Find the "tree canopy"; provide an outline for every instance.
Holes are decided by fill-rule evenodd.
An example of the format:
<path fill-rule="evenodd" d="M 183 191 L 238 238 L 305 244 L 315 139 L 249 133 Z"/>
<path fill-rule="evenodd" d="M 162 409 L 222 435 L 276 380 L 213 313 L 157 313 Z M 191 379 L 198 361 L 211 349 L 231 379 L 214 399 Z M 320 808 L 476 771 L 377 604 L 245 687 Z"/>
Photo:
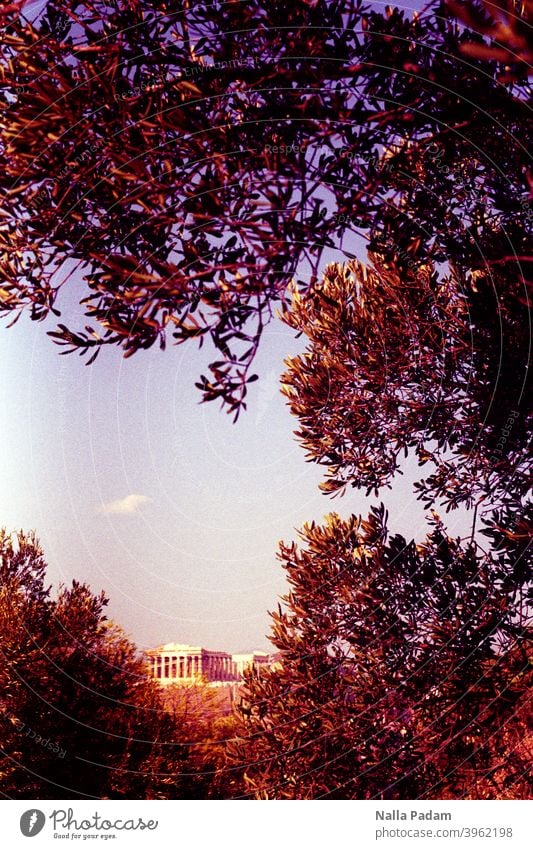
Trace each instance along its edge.
<path fill-rule="evenodd" d="M 60 293 L 76 266 L 85 274 L 81 300 L 88 322 L 83 328 L 59 325 L 52 335 L 61 346 L 94 356 L 104 345 L 120 345 L 127 356 L 158 342 L 210 339 L 218 353 L 198 383 L 206 399 L 223 398 L 234 413 L 241 407 L 262 331 L 295 276 L 305 288 L 316 279 L 325 248 L 346 246 L 343 237 L 360 232 L 404 269 L 426 261 L 451 264 L 469 293 L 479 271 L 503 300 L 523 297 L 529 272 L 531 209 L 529 199 L 531 128 L 527 106 L 526 23 L 507 30 L 507 52 L 494 53 L 494 22 L 481 2 L 468 7 L 481 32 L 455 22 L 444 4 L 432 3 L 419 15 L 388 7 L 379 12 L 359 0 L 297 0 L 288 5 L 275 0 L 245 3 L 170 3 L 163 0 L 54 0 L 34 22 L 14 13 L 5 21 L 0 60 L 1 207 L 0 284 L 3 310 L 16 316 L 25 308 L 37 321 L 61 309 Z"/>
<path fill-rule="evenodd" d="M 149 677 L 146 661 L 118 627 L 107 620 L 104 611 L 107 601 L 103 593 L 96 595 L 84 584 L 74 581 L 71 587 L 61 587 L 55 600 L 45 582 L 46 562 L 35 534 L 19 534 L 16 539 L 4 531 L 0 532 L 0 767 L 1 789 L 5 797 L 20 798 L 181 798 L 194 794 L 209 795 L 215 769 L 205 770 L 199 751 L 206 742 L 195 726 L 195 716 L 189 716 L 186 727 L 166 705 L 156 684 Z"/>
<path fill-rule="evenodd" d="M 459 275 L 439 276 L 430 262 L 418 267 L 416 274 L 404 275 L 382 256 L 372 255 L 369 266 L 356 261 L 328 267 L 320 283 L 302 295 L 296 290 L 284 320 L 304 335 L 308 343 L 305 352 L 288 360 L 282 389 L 301 425 L 297 433 L 310 459 L 328 466 L 328 479 L 321 488 L 332 494 L 349 484 L 375 492 L 392 481 L 405 455 L 412 450 L 419 463 L 432 471 L 416 486 L 428 507 L 441 500 L 449 507 L 486 501 L 486 505 L 519 504 L 530 490 L 532 477 L 531 444 L 533 422 L 531 368 L 531 332 L 527 306 L 514 297 L 500 296 L 483 273 L 472 275 L 470 291 L 465 295 Z"/>
<path fill-rule="evenodd" d="M 272 641 L 279 651 L 279 662 L 271 669 L 247 676 L 240 741 L 233 750 L 233 759 L 242 766 L 247 794 L 262 798 L 411 798 L 527 798 L 532 789 L 527 777 L 532 743 L 528 702 L 531 660 L 524 637 L 531 624 L 527 603 L 527 539 L 509 549 L 501 533 L 498 554 L 485 554 L 474 545 L 450 538 L 436 516 L 431 533 L 420 545 L 388 532 L 386 511 L 374 507 L 366 520 L 328 515 L 325 525 L 307 524 L 301 533 L 302 544 L 281 544 L 279 554 L 290 588 L 278 612 L 273 613 Z"/>

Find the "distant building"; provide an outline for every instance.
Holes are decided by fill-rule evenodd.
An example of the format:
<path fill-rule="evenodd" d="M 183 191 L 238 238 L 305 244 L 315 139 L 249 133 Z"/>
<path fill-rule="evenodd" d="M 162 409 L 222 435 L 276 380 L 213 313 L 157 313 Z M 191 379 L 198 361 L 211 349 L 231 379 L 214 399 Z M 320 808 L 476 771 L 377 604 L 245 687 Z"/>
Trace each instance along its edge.
<path fill-rule="evenodd" d="M 270 665 L 271 661 L 271 656 L 267 653 L 259 651 L 255 651 L 247 654 L 233 654 L 232 657 L 236 673 L 240 679 L 242 678 L 245 670 L 252 667 L 258 668 L 264 665 Z"/>
<path fill-rule="evenodd" d="M 228 682 L 238 680 L 234 667 L 231 655 L 220 651 L 212 651 L 199 647 L 195 647 L 183 644 L 169 643 L 147 653 L 150 663 L 152 676 L 163 684 L 169 684 L 178 681 L 184 681 L 205 680 L 209 682 Z"/>
<path fill-rule="evenodd" d="M 208 650 L 201 647 L 175 643 L 168 643 L 146 653 L 149 660 L 151 675 L 163 685 L 178 683 L 192 683 L 197 680 L 213 684 L 237 682 L 241 680 L 246 669 L 252 666 L 257 668 L 271 662 L 271 656 L 265 652 L 255 651 L 251 653 L 231 655 L 225 652 Z"/>

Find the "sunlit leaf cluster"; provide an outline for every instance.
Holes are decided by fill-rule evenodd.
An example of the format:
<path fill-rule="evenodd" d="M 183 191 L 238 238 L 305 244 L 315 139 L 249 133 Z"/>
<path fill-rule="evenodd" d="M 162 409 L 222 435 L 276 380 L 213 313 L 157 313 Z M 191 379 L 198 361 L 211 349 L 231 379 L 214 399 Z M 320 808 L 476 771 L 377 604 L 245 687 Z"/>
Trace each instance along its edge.
<path fill-rule="evenodd" d="M 439 501 L 452 508 L 460 504 L 520 502 L 531 487 L 532 391 L 530 361 L 531 331 L 527 307 L 512 293 L 506 292 L 501 276 L 480 272 L 470 275 L 466 289 L 457 273 L 439 277 L 432 264 L 420 265 L 415 273 L 403 274 L 382 256 L 371 255 L 372 264 L 356 262 L 329 266 L 320 282 L 302 296 L 296 289 L 284 320 L 304 335 L 308 342 L 305 352 L 287 361 L 288 369 L 283 378 L 283 390 L 300 425 L 297 433 L 311 460 L 328 466 L 328 477 L 321 488 L 332 494 L 350 485 L 376 493 L 393 480 L 404 458 L 412 452 L 428 475 L 416 486 L 428 506 Z"/>
<path fill-rule="evenodd" d="M 366 520 L 329 515 L 324 525 L 308 524 L 301 531 L 302 544 L 281 545 L 279 554 L 290 588 L 279 611 L 273 614 L 272 640 L 279 652 L 279 661 L 271 670 L 248 676 L 240 738 L 232 750 L 234 762 L 241 763 L 247 794 L 260 798 L 422 799 L 441 798 L 526 798 L 531 791 L 527 766 L 532 744 L 528 698 L 531 659 L 524 637 L 529 622 L 527 579 L 511 568 L 517 552 L 502 547 L 495 557 L 449 537 L 438 519 L 426 540 L 418 545 L 388 531 L 385 509 L 375 507 Z M 526 557 L 526 542 L 522 539 L 521 555 Z"/>

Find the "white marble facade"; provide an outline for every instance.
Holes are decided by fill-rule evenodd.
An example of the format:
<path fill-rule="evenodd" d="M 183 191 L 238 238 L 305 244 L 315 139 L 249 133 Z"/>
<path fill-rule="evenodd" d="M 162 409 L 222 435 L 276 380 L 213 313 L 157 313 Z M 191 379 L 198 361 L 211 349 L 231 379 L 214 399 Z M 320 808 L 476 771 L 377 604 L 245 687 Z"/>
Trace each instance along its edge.
<path fill-rule="evenodd" d="M 235 682 L 241 680 L 245 668 L 251 665 L 258 665 L 269 662 L 269 655 L 263 652 L 233 655 L 220 651 L 213 651 L 198 647 L 175 643 L 170 643 L 148 652 L 151 675 L 162 684 L 199 681 L 216 682 Z"/>

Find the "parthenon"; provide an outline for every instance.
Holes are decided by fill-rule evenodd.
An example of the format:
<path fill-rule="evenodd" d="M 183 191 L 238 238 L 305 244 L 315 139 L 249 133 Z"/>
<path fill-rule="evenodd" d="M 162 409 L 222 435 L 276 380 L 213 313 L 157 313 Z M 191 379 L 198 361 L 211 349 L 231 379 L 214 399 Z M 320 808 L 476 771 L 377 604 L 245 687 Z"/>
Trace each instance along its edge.
<path fill-rule="evenodd" d="M 208 650 L 201 647 L 175 643 L 169 643 L 146 653 L 149 659 L 151 675 L 162 684 L 169 684 L 179 682 L 192 682 L 196 680 L 201 680 L 211 683 L 238 682 L 242 677 L 243 672 L 246 667 L 270 662 L 270 656 L 264 652 L 255 652 L 248 654 L 232 655 L 226 652 Z"/>

